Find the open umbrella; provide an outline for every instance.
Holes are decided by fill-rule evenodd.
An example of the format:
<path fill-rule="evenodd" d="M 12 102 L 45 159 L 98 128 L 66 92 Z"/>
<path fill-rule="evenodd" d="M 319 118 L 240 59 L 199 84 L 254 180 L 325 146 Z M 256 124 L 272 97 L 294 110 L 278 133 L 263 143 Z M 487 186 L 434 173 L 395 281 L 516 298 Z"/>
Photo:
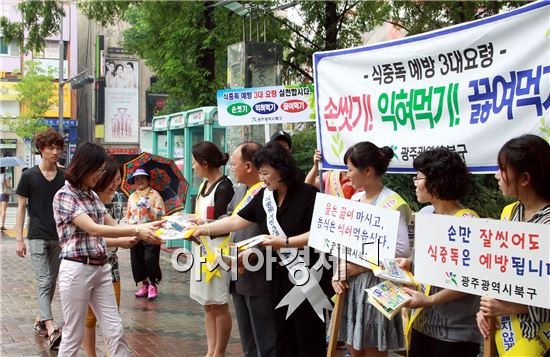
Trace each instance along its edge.
<path fill-rule="evenodd" d="M 150 183 L 151 187 L 159 192 L 164 201 L 167 215 L 184 208 L 186 198 L 189 184 L 173 160 L 145 152 L 139 156 L 123 165 L 123 179 L 121 185 L 122 191 L 128 196 L 136 190 L 135 185 L 128 184 L 128 180 L 132 175 L 136 169 L 141 168 L 146 170 L 150 176 Z"/>
<path fill-rule="evenodd" d="M 7 157 L 1 157 L 0 160 L 0 167 L 4 167 L 23 166 L 27 166 L 27 163 L 23 160 L 17 157 L 9 156 Z"/>

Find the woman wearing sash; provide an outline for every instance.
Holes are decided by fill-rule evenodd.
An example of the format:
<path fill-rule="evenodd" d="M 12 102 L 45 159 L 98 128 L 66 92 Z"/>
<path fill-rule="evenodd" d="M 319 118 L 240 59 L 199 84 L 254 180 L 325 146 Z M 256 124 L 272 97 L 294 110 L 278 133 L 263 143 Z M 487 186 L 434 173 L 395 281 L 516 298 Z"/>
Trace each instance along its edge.
<path fill-rule="evenodd" d="M 413 309 L 406 330 L 406 336 L 410 337 L 409 352 L 409 357 L 437 357 L 442 356 L 455 357 L 474 357 L 478 355 L 481 337 L 476 328 L 475 321 L 475 316 L 479 302 L 479 297 L 461 292 L 432 286 L 426 286 L 420 285 L 421 292 L 406 288 L 404 289 L 414 298 L 405 306 Z M 422 153 L 414 159 L 413 166 L 417 172 L 413 180 L 416 187 L 416 194 L 418 202 L 432 204 L 422 208 L 417 214 L 436 214 L 451 215 L 461 217 L 478 217 L 476 212 L 462 206 L 458 201 L 462 197 L 469 191 L 471 184 L 470 174 L 463 160 L 460 155 L 445 148 L 437 148 Z M 412 258 L 399 260 L 401 267 L 410 270 Z M 435 237 L 414 237 L 418 239 L 432 239 Z"/>
<path fill-rule="evenodd" d="M 537 136 L 528 134 L 512 139 L 503 146 L 498 155 L 499 170 L 495 176 L 498 181 L 498 185 L 504 196 L 517 198 L 518 202 L 505 207 L 501 215 L 501 219 L 512 221 L 550 224 L 550 146 L 545 140 Z M 550 329 L 550 310 L 538 307 L 509 302 L 487 297 L 482 297 L 477 315 L 477 324 L 484 338 L 490 337 L 491 318 L 496 318 L 496 329 L 495 340 L 498 352 L 501 357 L 508 356 L 548 356 L 550 348 L 550 337 L 547 333 Z"/>
<path fill-rule="evenodd" d="M 205 324 L 208 348 L 207 357 L 220 357 L 225 355 L 225 351 L 230 335 L 232 323 L 228 305 L 230 298 L 229 286 L 230 280 L 230 275 L 228 271 L 220 267 L 214 269 L 210 271 L 207 265 L 217 263 L 211 260 L 217 249 L 226 248 L 230 236 L 215 234 L 204 231 L 199 240 L 201 244 L 193 244 L 193 254 L 195 263 L 191 271 L 190 288 L 190 296 L 205 308 Z M 229 155 L 221 152 L 219 148 L 212 142 L 204 141 L 198 143 L 192 147 L 192 167 L 196 175 L 205 179 L 200 186 L 196 201 L 195 212 L 198 218 L 204 221 L 214 220 L 225 214 L 234 193 L 232 182 L 219 169 L 227 163 Z M 206 258 L 206 262 L 202 264 L 199 263 L 201 257 Z"/>
<path fill-rule="evenodd" d="M 341 280 L 342 277 L 335 277 L 332 282 L 333 287 L 336 293 L 340 294 L 348 289 L 344 304 L 339 339 L 348 345 L 348 349 L 352 356 L 388 356 L 388 350 L 402 348 L 404 344 L 402 321 L 401 316 L 396 316 L 393 320 L 389 320 L 373 306 L 367 302 L 368 296 L 365 290 L 372 287 L 381 282 L 369 269 L 350 262 L 340 262 L 345 265 L 346 280 Z M 359 201 L 368 204 L 400 211 L 400 216 L 395 253 L 397 257 L 408 257 L 410 253 L 407 225 L 410 219 L 411 213 L 409 206 L 398 194 L 384 186 L 382 182 L 382 177 L 394 155 L 393 150 L 387 146 L 380 148 L 370 142 L 360 142 L 349 148 L 344 157 L 353 186 L 356 190 L 364 189 L 363 195 L 359 196 Z"/>
<path fill-rule="evenodd" d="M 277 340 L 277 356 L 284 357 L 298 356 L 303 357 L 317 357 L 326 355 L 325 324 L 322 318 L 324 309 L 331 307 L 323 288 L 329 288 L 330 273 L 320 264 L 314 264 L 322 262 L 319 254 L 307 246 L 309 231 L 317 189 L 299 181 L 299 171 L 291 154 L 276 142 L 270 142 L 263 147 L 254 158 L 254 166 L 258 169 L 260 177 L 266 187 L 257 193 L 251 201 L 235 215 L 197 228 L 195 236 L 209 232 L 213 234 L 220 234 L 245 228 L 257 223 L 262 234 L 266 234 L 267 256 L 265 260 L 267 265 L 274 261 L 279 262 L 266 268 L 273 273 L 272 292 L 276 308 L 275 313 Z M 289 272 L 296 266 L 307 269 L 309 280 L 300 286 L 294 284 L 289 278 Z M 308 263 L 295 255 L 298 249 L 310 258 Z M 277 260 L 272 260 L 270 247 L 277 251 Z M 294 252 L 293 266 L 286 258 Z"/>

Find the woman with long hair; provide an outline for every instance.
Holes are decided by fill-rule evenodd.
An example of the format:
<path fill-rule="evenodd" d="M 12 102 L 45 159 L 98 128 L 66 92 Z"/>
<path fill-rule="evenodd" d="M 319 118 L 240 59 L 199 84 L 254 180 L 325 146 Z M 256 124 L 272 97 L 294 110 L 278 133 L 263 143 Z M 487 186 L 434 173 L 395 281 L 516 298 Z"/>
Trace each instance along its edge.
<path fill-rule="evenodd" d="M 215 262 L 207 260 L 216 250 L 226 248 L 230 236 L 222 235 L 207 234 L 200 238 L 201 245 L 193 244 L 193 252 L 196 263 L 193 268 L 190 281 L 190 296 L 200 304 L 204 306 L 208 349 L 207 356 L 212 357 L 224 356 L 226 347 L 229 340 L 232 324 L 228 303 L 230 299 L 229 287 L 230 277 L 229 272 L 219 267 L 212 272 L 208 270 L 209 265 Z M 197 196 L 195 210 L 197 217 L 203 221 L 215 220 L 226 213 L 234 193 L 232 182 L 223 173 L 221 169 L 228 161 L 229 155 L 223 152 L 212 142 L 204 141 L 198 143 L 192 147 L 192 168 L 196 175 L 204 179 Z M 206 262 L 202 265 L 197 262 L 199 258 L 206 258 Z"/>
<path fill-rule="evenodd" d="M 61 249 L 60 257 L 61 261 L 59 273 L 59 290 L 64 321 L 63 336 L 59 349 L 59 356 L 76 356 L 81 345 L 85 327 L 84 323 L 89 304 L 98 318 L 103 334 L 107 339 L 108 349 L 111 356 L 129 356 L 128 347 L 123 337 L 123 328 L 116 302 L 108 256 L 104 237 L 112 238 L 133 236 L 159 245 L 163 242 L 154 232 L 163 222 L 137 225 L 120 225 L 109 215 L 100 199 L 92 189 L 103 175 L 108 157 L 103 147 L 93 143 L 85 143 L 79 147 L 65 174 L 66 184 L 55 194 L 53 202 L 53 211 Z"/>
<path fill-rule="evenodd" d="M 352 356 L 388 356 L 388 350 L 402 348 L 404 344 L 402 321 L 401 316 L 396 316 L 393 320 L 389 320 L 373 306 L 367 302 L 368 295 L 365 290 L 374 286 L 382 281 L 369 269 L 350 262 L 344 262 L 346 275 L 345 280 L 335 276 L 332 282 L 333 288 L 337 294 L 341 294 L 348 289 L 344 304 L 339 338 L 345 342 Z M 395 257 L 408 257 L 410 253 L 407 225 L 410 219 L 411 213 L 409 206 L 398 194 L 383 185 L 382 178 L 394 155 L 393 149 L 386 146 L 381 148 L 370 142 L 366 141 L 355 144 L 345 152 L 344 160 L 348 168 L 348 174 L 355 189 L 364 191 L 354 197 L 360 202 L 384 208 L 400 211 L 400 218 L 397 233 Z"/>
<path fill-rule="evenodd" d="M 504 196 L 516 198 L 517 202 L 505 207 L 500 219 L 519 222 L 527 222 L 550 225 L 550 145 L 545 140 L 538 136 L 528 134 L 509 140 L 500 150 L 498 156 L 498 163 L 499 169 L 495 175 L 500 189 Z M 544 333 L 550 329 L 550 310 L 533 306 L 500 300 L 485 296 L 481 298 L 479 311 L 476 316 L 479 329 L 484 338 L 488 338 L 490 334 L 492 319 L 496 318 L 496 341 L 503 341 L 503 332 L 502 325 L 509 324 L 513 330 L 515 344 L 507 350 L 506 355 L 539 356 L 548 355 L 550 347 L 550 338 Z M 504 354 L 505 350 L 502 343 L 496 343 L 500 355 Z M 505 332 L 508 336 L 511 332 Z"/>

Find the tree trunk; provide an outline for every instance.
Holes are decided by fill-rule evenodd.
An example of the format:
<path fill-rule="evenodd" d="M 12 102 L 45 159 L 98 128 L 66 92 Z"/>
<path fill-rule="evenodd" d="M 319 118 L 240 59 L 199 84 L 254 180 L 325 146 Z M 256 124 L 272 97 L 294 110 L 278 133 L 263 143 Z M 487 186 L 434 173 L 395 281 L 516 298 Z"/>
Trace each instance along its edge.
<path fill-rule="evenodd" d="M 324 20 L 325 38 L 325 50 L 332 50 L 337 49 L 337 37 L 338 33 L 337 29 L 338 21 L 337 6 L 337 2 L 333 1 L 325 1 L 325 16 Z"/>

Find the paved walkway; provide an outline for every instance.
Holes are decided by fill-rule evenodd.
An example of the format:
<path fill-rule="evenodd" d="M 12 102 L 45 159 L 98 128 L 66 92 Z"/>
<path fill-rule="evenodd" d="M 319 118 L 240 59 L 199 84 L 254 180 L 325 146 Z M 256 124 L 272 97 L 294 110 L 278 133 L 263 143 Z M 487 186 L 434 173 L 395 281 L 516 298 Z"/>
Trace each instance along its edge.
<path fill-rule="evenodd" d="M 125 330 L 125 337 L 135 356 L 204 356 L 207 349 L 202 307 L 189 298 L 189 274 L 176 272 L 170 264 L 170 252 L 161 252 L 161 267 L 163 274 L 163 279 L 159 288 L 159 298 L 153 302 L 143 299 L 136 299 L 133 295 L 136 290 L 131 274 L 129 250 L 119 250 L 122 285 L 120 310 Z M 29 256 L 23 259 L 15 255 L 15 239 L 0 233 L 0 301 L 1 307 L 0 356 L 57 356 L 57 351 L 49 351 L 46 339 L 35 334 L 33 328 L 34 319 L 38 313 L 36 299 L 35 280 Z M 237 323 L 233 317 L 233 327 L 226 356 L 242 356 Z M 57 292 L 53 304 L 53 314 L 57 322 L 62 323 L 62 317 L 59 296 Z M 15 208 L 10 206 L 6 225 L 9 229 L 15 225 Z M 98 343 L 98 355 L 105 355 L 103 343 Z M 234 318 L 233 307 L 230 303 L 231 313 Z M 80 356 L 86 356 L 81 350 Z"/>

